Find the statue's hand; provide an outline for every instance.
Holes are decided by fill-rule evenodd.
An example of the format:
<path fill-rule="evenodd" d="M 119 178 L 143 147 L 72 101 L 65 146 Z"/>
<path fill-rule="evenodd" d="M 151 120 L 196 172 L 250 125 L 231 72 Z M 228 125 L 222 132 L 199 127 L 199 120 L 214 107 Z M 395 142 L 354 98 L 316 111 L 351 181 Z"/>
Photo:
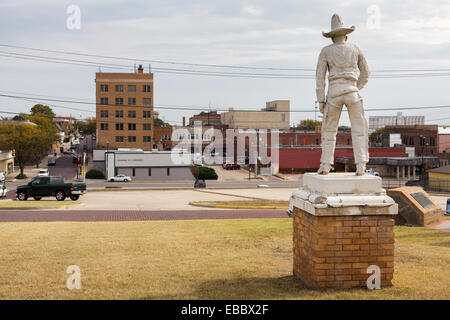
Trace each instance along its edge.
<path fill-rule="evenodd" d="M 324 109 L 326 104 L 325 102 L 320 102 L 319 105 L 319 109 L 322 114 L 324 113 Z"/>

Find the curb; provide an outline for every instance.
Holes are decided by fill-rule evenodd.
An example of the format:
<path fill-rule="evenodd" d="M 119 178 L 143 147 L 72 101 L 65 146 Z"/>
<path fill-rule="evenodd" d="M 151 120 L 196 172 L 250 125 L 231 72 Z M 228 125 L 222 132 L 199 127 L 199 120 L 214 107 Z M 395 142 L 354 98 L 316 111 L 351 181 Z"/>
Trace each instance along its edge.
<path fill-rule="evenodd" d="M 138 187 L 132 188 L 90 188 L 87 185 L 87 193 L 92 192 L 106 192 L 113 191 L 111 192 L 124 191 L 160 191 L 183 190 L 197 190 L 197 188 L 191 187 L 179 187 L 169 188 L 165 187 L 161 188 L 156 188 L 146 187 L 142 188 Z M 214 187 L 212 188 L 208 187 L 204 189 L 211 190 L 219 189 L 224 190 L 228 190 L 251 189 L 259 189 L 261 188 L 253 187 L 233 187 L 235 188 L 227 187 Z M 273 187 L 276 189 L 291 189 L 295 187 L 290 186 L 283 186 L 281 187 Z M 234 195 L 229 195 L 232 196 Z"/>
<path fill-rule="evenodd" d="M 198 207 L 217 208 L 224 209 L 263 209 L 261 210 L 270 209 L 287 209 L 290 207 L 286 206 L 261 206 L 241 205 L 243 206 L 237 205 L 213 205 L 205 204 L 190 202 L 189 205 L 190 205 Z"/>
<path fill-rule="evenodd" d="M 51 209 L 65 209 L 65 206 L 61 206 L 63 207 L 0 207 L 0 211 L 5 210 L 25 210 L 34 210 Z"/>

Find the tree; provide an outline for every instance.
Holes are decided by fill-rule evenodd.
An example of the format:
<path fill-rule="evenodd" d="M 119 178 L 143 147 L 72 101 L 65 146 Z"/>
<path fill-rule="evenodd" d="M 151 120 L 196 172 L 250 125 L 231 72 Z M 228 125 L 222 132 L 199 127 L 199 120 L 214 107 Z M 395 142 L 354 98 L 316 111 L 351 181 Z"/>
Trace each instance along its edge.
<path fill-rule="evenodd" d="M 53 143 L 59 140 L 60 137 L 58 135 L 56 126 L 51 117 L 50 119 L 47 115 L 40 113 L 36 113 L 36 114 L 28 117 L 29 121 L 37 125 L 37 130 L 40 132 L 39 137 L 33 137 L 33 142 L 36 148 L 41 151 L 36 153 L 33 163 L 35 163 L 38 168 L 40 163 L 40 162 L 45 155 L 47 154 Z"/>
<path fill-rule="evenodd" d="M 154 121 L 154 127 L 165 127 L 170 126 L 170 124 L 158 118 L 155 118 Z"/>
<path fill-rule="evenodd" d="M 31 109 L 31 115 L 33 115 L 40 114 L 52 119 L 52 121 L 55 116 L 55 115 L 51 108 L 49 106 L 40 104 L 35 104 Z"/>
<path fill-rule="evenodd" d="M 7 124 L 0 125 L 0 150 L 15 150 L 15 159 L 20 169 L 20 174 L 23 175 L 25 165 L 35 163 L 37 157 L 42 154 L 42 143 L 41 139 L 42 131 L 36 126 L 24 123 L 16 124 L 7 123 Z"/>
<path fill-rule="evenodd" d="M 20 114 L 13 117 L 12 120 L 17 121 L 26 121 L 28 116 L 28 115 L 24 113 L 20 113 Z"/>
<path fill-rule="evenodd" d="M 349 132 L 351 131 L 351 128 L 348 126 L 339 126 L 338 129 L 338 131 Z"/>
<path fill-rule="evenodd" d="M 389 132 L 387 128 L 380 128 L 376 130 L 369 135 L 369 142 L 372 143 L 381 143 L 382 141 L 382 135 Z"/>
<path fill-rule="evenodd" d="M 77 122 L 78 130 L 83 134 L 94 134 L 96 131 L 97 121 L 96 123 L 96 118 L 92 117 L 93 118 L 87 118 L 85 121 Z"/>
<path fill-rule="evenodd" d="M 310 119 L 305 119 L 307 120 L 301 120 L 299 124 L 297 125 L 296 129 L 301 130 L 310 131 L 314 131 L 316 127 L 317 126 L 321 126 L 323 122 Z"/>

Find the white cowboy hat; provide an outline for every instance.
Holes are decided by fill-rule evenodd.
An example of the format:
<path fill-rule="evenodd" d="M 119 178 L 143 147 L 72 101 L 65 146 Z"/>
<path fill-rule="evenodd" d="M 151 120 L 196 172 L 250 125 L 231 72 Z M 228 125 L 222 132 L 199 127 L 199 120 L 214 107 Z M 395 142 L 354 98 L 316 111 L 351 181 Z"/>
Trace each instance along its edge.
<path fill-rule="evenodd" d="M 334 14 L 332 17 L 331 22 L 331 31 L 327 32 L 322 32 L 323 36 L 329 38 L 336 36 L 345 35 L 350 33 L 354 31 L 355 30 L 355 26 L 349 26 L 351 27 L 344 26 L 342 19 L 338 14 Z"/>

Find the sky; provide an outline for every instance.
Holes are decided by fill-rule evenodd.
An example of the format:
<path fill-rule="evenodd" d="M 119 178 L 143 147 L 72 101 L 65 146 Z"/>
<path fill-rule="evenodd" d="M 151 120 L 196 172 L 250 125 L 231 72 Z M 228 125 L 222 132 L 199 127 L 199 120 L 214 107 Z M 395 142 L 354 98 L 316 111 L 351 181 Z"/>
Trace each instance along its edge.
<path fill-rule="evenodd" d="M 143 64 L 147 73 L 149 63 L 144 60 L 270 68 L 307 69 L 311 71 L 292 71 L 257 69 L 218 68 L 151 62 L 151 68 L 169 68 L 210 71 L 315 75 L 314 71 L 321 48 L 331 43 L 321 32 L 329 30 L 332 13 L 340 13 L 346 25 L 353 25 L 357 28 L 347 39 L 363 51 L 373 75 L 392 74 L 392 70 L 450 69 L 450 2 L 441 0 L 418 1 L 404 0 L 384 1 L 278 0 L 267 1 L 163 0 L 131 1 L 113 0 L 79 1 L 49 0 L 34 1 L 0 0 L 0 44 L 90 54 L 131 58 L 127 60 L 114 60 L 103 58 L 72 56 L 0 46 L 0 93 L 10 92 L 75 98 L 95 102 L 95 73 L 99 70 L 98 66 L 80 66 L 19 59 L 8 56 L 11 52 L 25 54 L 119 64 L 132 70 L 134 64 Z M 156 107 L 162 105 L 194 106 L 222 110 L 230 108 L 256 110 L 264 107 L 268 100 L 291 100 L 291 110 L 310 110 L 311 112 L 291 112 L 291 123 L 297 123 L 304 118 L 314 119 L 315 81 L 312 76 L 305 79 L 280 79 L 224 77 L 163 73 L 154 71 L 154 88 L 155 110 L 159 112 L 161 118 L 173 124 L 180 124 L 182 117 L 194 115 L 198 110 L 170 110 Z M 388 108 L 388 111 L 367 111 L 365 115 L 395 115 L 400 107 L 421 107 L 441 105 L 450 105 L 449 83 L 450 75 L 431 77 L 371 78 L 361 93 L 366 109 Z M 53 107 L 56 114 L 83 118 L 94 115 L 95 105 L 52 102 L 60 107 Z M 404 115 L 425 115 L 426 123 L 450 124 L 450 108 L 402 110 Z M 27 112 L 35 102 L 0 97 L 0 111 Z M 72 4 L 80 10 L 80 28 L 68 28 L 67 21 L 73 13 L 67 11 Z M 341 125 L 349 125 L 348 117 L 344 111 L 341 120 Z M 67 106 L 81 110 L 69 110 Z"/>

